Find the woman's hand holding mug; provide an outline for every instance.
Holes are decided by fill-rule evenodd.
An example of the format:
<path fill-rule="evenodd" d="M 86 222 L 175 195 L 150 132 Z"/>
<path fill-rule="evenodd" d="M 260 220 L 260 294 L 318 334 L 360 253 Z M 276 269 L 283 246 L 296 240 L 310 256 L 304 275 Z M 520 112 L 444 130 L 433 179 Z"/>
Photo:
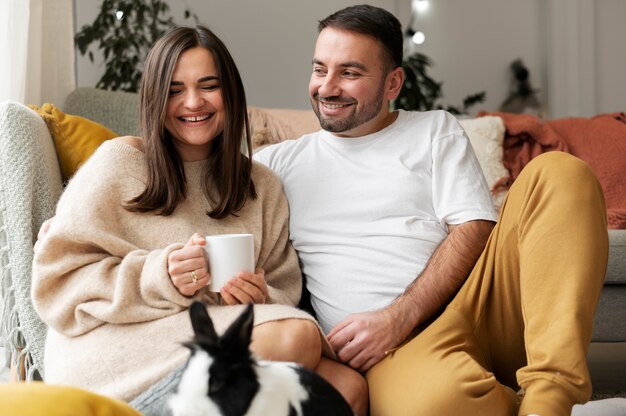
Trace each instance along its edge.
<path fill-rule="evenodd" d="M 268 288 L 265 279 L 264 269 L 256 268 L 255 273 L 243 271 L 230 280 L 221 288 L 220 293 L 222 295 L 223 303 L 228 305 L 253 303 L 262 304 L 266 302 L 268 295 Z"/>
<path fill-rule="evenodd" d="M 182 295 L 190 297 L 209 284 L 211 280 L 206 261 L 204 247 L 207 241 L 199 234 L 195 232 L 183 248 L 171 252 L 168 257 L 168 272 L 174 285 Z"/>

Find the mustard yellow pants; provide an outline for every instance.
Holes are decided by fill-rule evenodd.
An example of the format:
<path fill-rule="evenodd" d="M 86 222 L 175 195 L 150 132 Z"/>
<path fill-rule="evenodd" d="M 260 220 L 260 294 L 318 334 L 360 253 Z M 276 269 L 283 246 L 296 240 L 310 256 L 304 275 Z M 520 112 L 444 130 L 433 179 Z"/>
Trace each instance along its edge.
<path fill-rule="evenodd" d="M 550 152 L 536 158 L 528 164 L 510 189 L 499 219 L 480 258 L 461 290 L 440 316 L 420 333 L 371 369 L 366 375 L 370 387 L 371 415 L 428 415 L 433 416 L 538 414 L 543 416 L 570 415 L 573 404 L 587 401 L 591 392 L 586 356 L 591 337 L 593 317 L 605 275 L 608 251 L 606 214 L 602 190 L 594 175 L 585 163 L 565 153 Z M 515 393 L 522 387 L 524 395 Z"/>

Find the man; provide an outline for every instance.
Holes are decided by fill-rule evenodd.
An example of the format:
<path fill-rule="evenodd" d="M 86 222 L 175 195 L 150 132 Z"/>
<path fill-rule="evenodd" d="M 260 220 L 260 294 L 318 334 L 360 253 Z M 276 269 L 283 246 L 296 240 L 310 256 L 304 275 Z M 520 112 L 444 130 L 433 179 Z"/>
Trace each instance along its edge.
<path fill-rule="evenodd" d="M 320 21 L 309 91 L 312 105 L 323 131 L 266 148 L 254 157 L 278 173 L 290 204 L 291 239 L 298 252 L 315 312 L 340 360 L 365 373 L 369 383 L 371 414 L 494 415 L 569 415 L 574 403 L 587 401 L 591 390 L 585 355 L 591 338 L 592 318 L 604 278 L 608 248 L 606 221 L 602 190 L 585 163 L 556 151 L 534 159 L 512 186 L 496 226 L 488 189 L 468 140 L 456 121 L 445 112 L 409 113 L 389 110 L 389 101 L 397 97 L 404 79 L 402 68 L 402 32 L 398 20 L 388 12 L 372 6 L 355 6 L 344 9 Z"/>

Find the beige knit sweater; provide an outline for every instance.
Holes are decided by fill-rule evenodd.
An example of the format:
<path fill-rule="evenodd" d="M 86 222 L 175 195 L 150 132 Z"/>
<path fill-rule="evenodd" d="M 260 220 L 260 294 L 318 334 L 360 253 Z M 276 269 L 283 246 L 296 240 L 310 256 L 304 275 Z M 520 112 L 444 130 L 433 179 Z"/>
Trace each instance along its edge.
<path fill-rule="evenodd" d="M 120 204 L 139 194 L 145 187 L 146 165 L 143 152 L 116 140 L 103 144 L 71 180 L 58 205 L 55 221 L 35 256 L 33 270 L 33 302 L 38 313 L 49 326 L 44 357 L 46 383 L 69 384 L 128 401 L 184 363 L 189 352 L 181 343 L 191 339 L 192 331 L 187 310 L 193 299 L 181 295 L 173 285 L 167 272 L 167 256 L 171 251 L 182 247 L 192 234 L 254 233 L 256 264 L 265 270 L 271 305 L 255 305 L 255 324 L 292 317 L 310 319 L 310 315 L 291 306 L 298 302 L 301 291 L 301 276 L 295 252 L 288 239 L 288 206 L 279 181 L 267 168 L 255 163 L 252 174 L 258 196 L 255 200 L 250 199 L 239 213 L 220 220 L 211 219 L 206 214 L 210 204 L 200 188 L 203 162 L 184 163 L 188 185 L 188 196 L 169 217 L 127 211 Z M 208 292 L 196 297 L 205 301 L 219 333 L 240 313 L 241 306 L 219 306 L 218 295 Z"/>

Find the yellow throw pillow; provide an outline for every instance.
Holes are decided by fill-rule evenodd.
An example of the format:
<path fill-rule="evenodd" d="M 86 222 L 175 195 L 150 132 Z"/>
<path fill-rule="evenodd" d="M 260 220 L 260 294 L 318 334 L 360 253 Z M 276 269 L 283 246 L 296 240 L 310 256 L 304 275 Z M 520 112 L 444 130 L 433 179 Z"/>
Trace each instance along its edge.
<path fill-rule="evenodd" d="M 52 104 L 46 103 L 41 107 L 30 105 L 29 107 L 36 111 L 46 123 L 53 139 L 62 175 L 63 181 L 67 181 L 75 172 L 93 153 L 102 142 L 118 136 L 118 135 L 102 125 L 85 118 L 78 116 L 66 114 Z"/>
<path fill-rule="evenodd" d="M 71 416 L 75 415 L 88 416 L 141 416 L 141 414 L 124 402 L 108 397 L 96 394 L 79 388 L 46 384 L 41 382 L 34 382 L 30 383 L 20 383 L 0 384 L 0 415 L 41 416 Z"/>

